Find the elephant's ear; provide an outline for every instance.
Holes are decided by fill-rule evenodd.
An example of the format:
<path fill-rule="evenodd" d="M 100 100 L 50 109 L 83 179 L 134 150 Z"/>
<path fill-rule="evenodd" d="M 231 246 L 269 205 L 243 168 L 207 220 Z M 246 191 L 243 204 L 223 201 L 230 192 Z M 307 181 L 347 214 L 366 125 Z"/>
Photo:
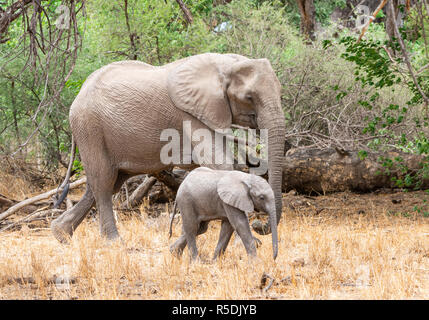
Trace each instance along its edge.
<path fill-rule="evenodd" d="M 226 95 L 226 88 L 229 71 L 229 65 L 236 60 L 232 57 L 216 54 L 207 53 L 192 57 L 176 67 L 168 74 L 167 85 L 169 95 L 176 107 L 193 115 L 205 124 L 212 129 L 222 129 L 230 127 L 232 120 L 231 110 Z"/>
<path fill-rule="evenodd" d="M 217 185 L 217 190 L 218 194 L 222 201 L 229 205 L 239 209 L 245 212 L 254 212 L 254 205 L 252 200 L 249 194 L 249 176 L 241 172 L 232 171 L 227 173 L 224 177 L 220 179 Z"/>

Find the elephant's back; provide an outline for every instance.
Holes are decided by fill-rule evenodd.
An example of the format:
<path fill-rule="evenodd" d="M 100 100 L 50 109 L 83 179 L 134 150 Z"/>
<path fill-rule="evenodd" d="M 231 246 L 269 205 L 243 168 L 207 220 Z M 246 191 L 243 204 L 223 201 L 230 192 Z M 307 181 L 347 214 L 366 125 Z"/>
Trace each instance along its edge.
<path fill-rule="evenodd" d="M 218 197 L 217 190 L 217 183 L 219 179 L 219 173 L 215 170 L 210 169 L 205 167 L 200 167 L 191 171 L 186 177 L 179 187 L 177 194 L 180 197 L 192 198 L 196 203 L 200 203 L 202 207 L 206 205 L 210 202 L 214 200 L 213 199 Z"/>
<path fill-rule="evenodd" d="M 70 122 L 83 120 L 86 118 L 106 124 L 119 122 L 129 127 L 132 120 L 137 118 L 140 114 L 149 116 L 152 113 L 147 108 L 157 108 L 158 105 L 168 103 L 165 81 L 166 77 L 166 71 L 160 68 L 136 61 L 122 61 L 109 64 L 95 71 L 88 77 L 74 101 L 70 109 Z"/>
<path fill-rule="evenodd" d="M 172 117 L 177 116 L 178 112 L 172 103 L 168 95 L 166 85 L 167 70 L 134 62 L 124 62 L 111 64 L 98 70 L 89 77 L 71 106 L 69 118 L 72 131 L 78 142 L 88 140 L 92 136 L 98 136 L 105 146 L 111 156 L 117 162 L 131 161 L 136 163 L 144 159 L 148 162 L 159 163 L 160 135 L 162 129 L 172 127 Z"/>

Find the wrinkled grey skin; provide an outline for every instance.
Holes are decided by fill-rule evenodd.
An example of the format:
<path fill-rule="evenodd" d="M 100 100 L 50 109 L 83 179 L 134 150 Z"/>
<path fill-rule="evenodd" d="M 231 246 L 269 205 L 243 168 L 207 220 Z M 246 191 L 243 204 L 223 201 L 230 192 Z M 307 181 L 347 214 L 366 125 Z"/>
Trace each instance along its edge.
<path fill-rule="evenodd" d="M 222 220 L 220 235 L 214 254 L 213 259 L 224 253 L 234 230 L 238 233 L 250 258 L 256 256 L 255 242 L 250 229 L 247 213 L 253 212 L 254 209 L 268 213 L 272 234 L 273 256 L 275 260 L 278 250 L 277 228 L 274 193 L 267 181 L 258 176 L 237 171 L 214 170 L 207 168 L 201 167 L 194 170 L 187 176 L 178 189 L 174 211 L 170 223 L 170 237 L 172 230 L 172 223 L 177 209 L 181 211 L 182 223 L 182 235 L 169 249 L 180 257 L 187 243 L 193 260 L 199 255 L 196 244 L 196 236 L 202 234 L 207 231 L 209 221 L 218 219 Z"/>
<path fill-rule="evenodd" d="M 280 83 L 267 59 L 251 59 L 233 54 L 217 54 L 207 53 L 186 58 L 163 66 L 157 67 L 136 61 L 115 62 L 96 71 L 87 78 L 70 109 L 69 119 L 73 137 L 78 147 L 87 178 L 87 189 L 81 200 L 72 208 L 53 221 L 51 227 L 54 236 L 61 242 L 67 242 L 95 202 L 99 213 L 100 233 L 110 239 L 119 237 L 112 209 L 112 194 L 118 191 L 125 180 L 134 175 L 172 169 L 173 165 L 165 165 L 160 160 L 160 151 L 167 142 L 160 142 L 161 131 L 167 128 L 174 128 L 182 134 L 183 121 L 191 121 L 193 131 L 202 128 L 212 130 L 229 127 L 233 124 L 268 129 L 268 152 L 269 182 L 274 191 L 276 202 L 277 222 L 280 218 L 281 206 L 282 161 L 284 154 L 285 121 L 280 102 Z M 264 234 L 270 232 L 269 226 L 265 226 L 257 233 Z M 231 166 L 212 166 L 221 169 L 231 169 Z M 200 142 L 193 142 L 193 147 Z"/>

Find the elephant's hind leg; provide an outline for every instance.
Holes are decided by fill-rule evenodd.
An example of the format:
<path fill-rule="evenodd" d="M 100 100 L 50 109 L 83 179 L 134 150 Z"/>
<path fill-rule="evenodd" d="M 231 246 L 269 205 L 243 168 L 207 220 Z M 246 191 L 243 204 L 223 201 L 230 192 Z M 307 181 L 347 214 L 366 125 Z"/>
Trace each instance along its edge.
<path fill-rule="evenodd" d="M 87 183 L 86 191 L 84 195 L 81 199 L 75 206 L 61 214 L 59 217 L 52 221 L 51 226 L 51 230 L 56 239 L 62 243 L 66 243 L 73 234 L 74 231 L 84 219 L 86 215 L 94 204 L 94 198 L 93 194 L 89 185 Z"/>
<path fill-rule="evenodd" d="M 184 232 L 183 232 L 179 239 L 174 242 L 170 247 L 170 252 L 174 253 L 175 254 L 179 257 L 183 254 L 183 250 L 184 250 L 187 244 L 186 236 Z M 202 221 L 199 226 L 197 233 L 197 235 L 203 234 L 207 231 L 209 222 L 207 221 Z"/>
<path fill-rule="evenodd" d="M 117 172 L 108 166 L 100 166 L 100 168 L 104 168 L 103 172 L 99 172 L 96 176 L 92 176 L 90 180 L 94 195 L 99 215 L 100 234 L 110 240 L 120 237 L 117 229 L 113 211 L 112 197 L 117 179 Z"/>

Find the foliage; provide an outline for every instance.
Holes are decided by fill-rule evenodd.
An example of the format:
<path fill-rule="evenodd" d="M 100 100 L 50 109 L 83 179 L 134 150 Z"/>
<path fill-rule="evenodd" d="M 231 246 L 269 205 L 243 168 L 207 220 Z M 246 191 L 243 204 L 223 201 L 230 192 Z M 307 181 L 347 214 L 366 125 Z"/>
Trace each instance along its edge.
<path fill-rule="evenodd" d="M 375 149 L 395 148 L 404 152 L 411 152 L 425 156 L 420 170 L 407 174 L 404 179 L 396 179 L 395 182 L 398 187 L 419 187 L 423 181 L 429 178 L 428 164 L 429 160 L 429 148 L 427 136 L 429 122 L 428 113 L 428 104 L 424 102 L 422 94 L 412 79 L 414 77 L 426 96 L 429 95 L 429 76 L 424 72 L 413 74 L 403 64 L 404 56 L 397 38 L 380 40 L 373 37 L 359 42 L 353 36 L 344 36 L 338 43 L 345 46 L 345 51 L 341 56 L 346 60 L 355 63 L 355 81 L 361 83 L 362 88 L 376 89 L 375 93 L 358 102 L 365 109 L 372 110 L 375 104 L 379 103 L 381 90 L 387 89 L 393 93 L 399 87 L 405 87 L 410 94 L 408 99 L 401 104 L 397 103 L 385 104 L 373 117 L 365 119 L 367 124 L 362 133 L 368 133 L 374 136 L 380 136 L 388 137 L 383 140 L 376 138 L 368 142 L 368 147 Z M 413 20 L 413 11 L 400 31 L 402 38 L 406 41 L 412 33 L 414 37 L 413 42 L 407 42 L 407 47 L 416 49 L 416 45 L 421 46 L 420 50 L 408 49 L 414 53 L 412 62 L 414 70 L 418 70 L 422 66 L 421 60 L 415 58 L 423 55 L 426 50 L 425 39 L 415 38 L 414 25 L 409 22 Z M 384 167 L 386 175 L 394 168 L 405 173 L 410 169 L 404 166 L 401 158 L 388 159 L 383 157 L 380 161 Z M 403 124 L 406 118 L 412 119 L 414 130 L 410 130 L 409 126 Z M 331 40 L 325 40 L 324 45 L 325 49 L 332 45 Z M 345 91 L 344 96 L 349 93 Z"/>

